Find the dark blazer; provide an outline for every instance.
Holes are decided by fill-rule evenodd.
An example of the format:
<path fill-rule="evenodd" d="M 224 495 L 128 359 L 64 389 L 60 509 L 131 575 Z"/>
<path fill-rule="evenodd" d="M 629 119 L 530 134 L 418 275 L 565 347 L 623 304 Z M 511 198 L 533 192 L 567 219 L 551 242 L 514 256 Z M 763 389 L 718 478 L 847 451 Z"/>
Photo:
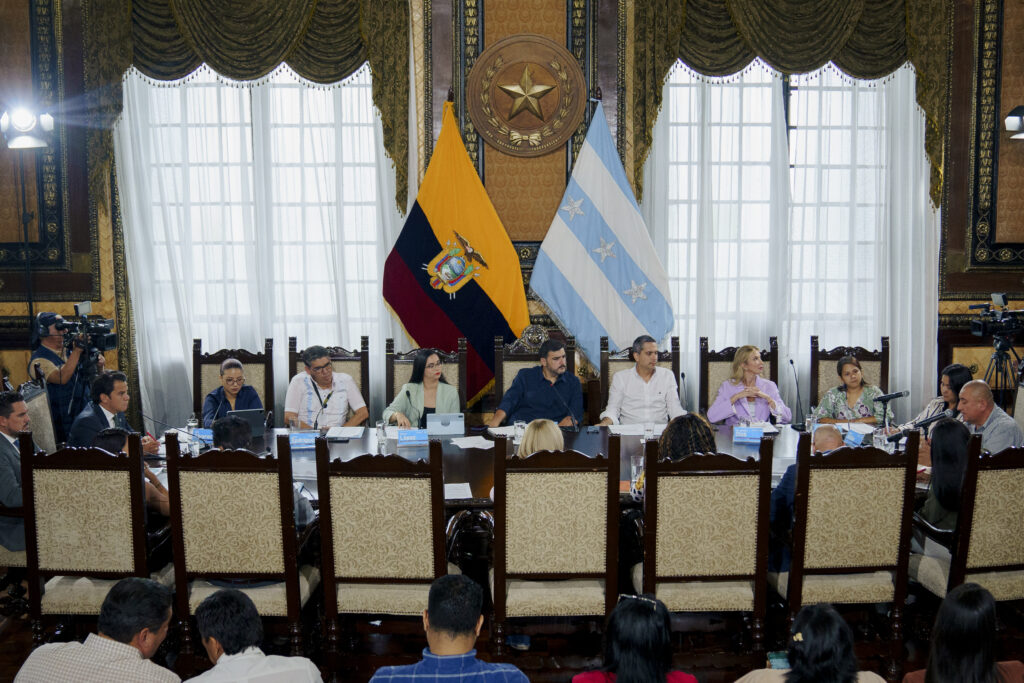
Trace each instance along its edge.
<path fill-rule="evenodd" d="M 7 507 L 15 508 L 22 506 L 21 469 L 19 449 L 7 439 L 5 435 L 0 434 L 0 503 Z M 0 516 L 0 545 L 11 551 L 25 551 L 24 523 L 23 518 Z"/>
<path fill-rule="evenodd" d="M 226 415 L 230 410 L 262 409 L 263 405 L 256 390 L 251 385 L 243 385 L 237 395 L 234 408 L 232 409 L 225 396 L 225 391 L 223 387 L 219 387 L 208 393 L 205 398 L 202 413 L 202 423 L 204 428 L 210 428 L 215 420 Z"/>
<path fill-rule="evenodd" d="M 75 419 L 68 436 L 67 446 L 91 447 L 94 439 L 98 433 L 110 426 L 100 406 L 94 402 L 90 402 Z M 115 426 L 131 431 L 123 412 L 115 415 Z"/>

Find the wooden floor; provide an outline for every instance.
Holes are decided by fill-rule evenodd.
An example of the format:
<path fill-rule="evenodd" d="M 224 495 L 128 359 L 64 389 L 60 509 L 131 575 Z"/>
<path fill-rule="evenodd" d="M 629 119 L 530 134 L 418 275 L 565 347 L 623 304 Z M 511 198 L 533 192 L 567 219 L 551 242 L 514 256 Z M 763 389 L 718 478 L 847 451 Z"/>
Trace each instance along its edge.
<path fill-rule="evenodd" d="M 753 654 L 743 639 L 746 631 L 740 621 L 709 616 L 688 620 L 677 618 L 673 624 L 676 640 L 675 666 L 695 675 L 701 683 L 725 683 L 733 681 L 751 669 L 764 667 L 764 654 Z M 533 634 L 530 651 L 512 652 L 501 660 L 513 663 L 526 673 L 531 682 L 568 682 L 576 673 L 601 666 L 601 635 L 585 625 L 554 622 L 541 634 Z M 360 629 L 355 654 L 343 657 L 335 680 L 366 682 L 379 666 L 416 662 L 426 644 L 422 633 L 412 624 L 401 634 L 384 634 L 368 623 Z M 928 631 L 937 603 L 924 600 L 908 607 L 906 635 L 906 657 L 902 663 L 904 672 L 923 668 L 927 658 Z M 6 623 L 0 638 L 0 681 L 12 681 L 31 648 L 31 636 L 28 622 L 15 618 Z M 1024 619 L 1018 611 L 1002 613 L 1000 641 L 1003 659 L 1024 659 Z M 784 633 L 784 612 L 776 605 L 770 612 L 767 632 L 772 639 L 768 644 L 769 649 L 785 649 L 780 634 Z M 858 613 L 849 616 L 858 640 L 858 651 L 883 642 L 859 621 Z M 885 676 L 885 664 L 881 659 L 861 657 L 862 668 L 873 670 Z M 477 645 L 481 658 L 489 659 L 489 639 L 485 630 Z M 283 654 L 284 643 L 266 642 L 263 649 Z M 314 645 L 313 660 L 322 665 L 319 648 Z M 176 670 L 189 669 L 185 662 L 177 662 Z M 173 632 L 166 644 L 173 645 Z M 199 667 L 187 675 L 200 673 Z M 209 666 L 200 660 L 200 666 Z"/>

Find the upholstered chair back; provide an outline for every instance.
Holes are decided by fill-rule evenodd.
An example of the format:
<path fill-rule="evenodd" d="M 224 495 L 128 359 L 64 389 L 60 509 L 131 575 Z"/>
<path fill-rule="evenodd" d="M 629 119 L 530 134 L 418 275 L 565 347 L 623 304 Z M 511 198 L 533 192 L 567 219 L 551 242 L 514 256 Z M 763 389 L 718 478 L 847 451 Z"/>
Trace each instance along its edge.
<path fill-rule="evenodd" d="M 193 410 L 198 415 L 207 394 L 221 386 L 220 373 L 220 365 L 225 359 L 234 358 L 241 363 L 246 384 L 253 387 L 265 409 L 272 410 L 274 404 L 273 381 L 273 339 L 267 338 L 262 352 L 255 352 L 239 349 L 223 349 L 210 353 L 202 353 L 202 339 L 193 339 Z"/>
<path fill-rule="evenodd" d="M 25 399 L 28 410 L 33 437 L 37 446 L 47 453 L 54 453 L 57 445 L 48 395 L 46 389 L 33 383 L 25 383 L 19 390 Z M 0 566 L 13 566 L 5 564 L 0 560 Z"/>
<path fill-rule="evenodd" d="M 1002 469 L 978 472 L 977 485 L 969 546 L 966 565 L 968 570 L 1001 566 L 1024 565 L 1024 534 L 1022 529 L 1024 517 L 1024 469 Z"/>

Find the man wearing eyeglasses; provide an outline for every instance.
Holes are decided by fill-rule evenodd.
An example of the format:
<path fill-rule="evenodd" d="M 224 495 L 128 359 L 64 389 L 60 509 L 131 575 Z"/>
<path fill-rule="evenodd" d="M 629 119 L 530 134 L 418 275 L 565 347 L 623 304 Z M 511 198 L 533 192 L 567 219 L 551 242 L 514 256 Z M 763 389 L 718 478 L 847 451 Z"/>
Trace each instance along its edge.
<path fill-rule="evenodd" d="M 311 346 L 302 353 L 305 371 L 292 378 L 287 391 L 284 409 L 285 422 L 288 426 L 294 424 L 303 429 L 313 429 L 343 425 L 354 426 L 362 424 L 368 417 L 368 409 L 352 377 L 345 373 L 334 372 L 329 353 L 324 346 Z M 350 408 L 354 414 L 346 421 Z"/>

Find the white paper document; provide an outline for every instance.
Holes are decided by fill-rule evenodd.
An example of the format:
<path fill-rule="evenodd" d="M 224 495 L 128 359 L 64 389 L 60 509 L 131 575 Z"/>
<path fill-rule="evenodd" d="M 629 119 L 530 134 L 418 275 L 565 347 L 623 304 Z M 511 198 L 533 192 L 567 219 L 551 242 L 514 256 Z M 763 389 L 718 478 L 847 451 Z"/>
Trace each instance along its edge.
<path fill-rule="evenodd" d="M 479 449 L 492 449 L 494 446 L 494 442 L 482 436 L 472 436 L 468 437 L 459 437 L 451 439 L 451 443 L 459 448 L 466 449 L 474 448 Z"/>
<path fill-rule="evenodd" d="M 492 427 L 488 428 L 488 432 L 493 436 L 497 436 L 512 437 L 515 429 L 514 425 L 509 425 L 502 427 Z"/>
<path fill-rule="evenodd" d="M 770 422 L 765 421 L 763 422 L 753 422 L 746 426 L 762 429 L 764 434 L 776 434 L 780 431 L 776 426 L 771 424 Z"/>
<path fill-rule="evenodd" d="M 360 426 L 334 426 L 329 429 L 326 435 L 328 439 L 336 438 L 339 439 L 347 439 L 362 438 L 364 427 Z"/>
<path fill-rule="evenodd" d="M 398 440 L 398 432 L 400 428 L 396 425 L 389 425 L 385 427 L 386 438 L 390 440 Z"/>
<path fill-rule="evenodd" d="M 460 483 L 445 483 L 444 487 L 446 500 L 457 499 L 466 499 L 473 498 L 473 496 L 470 484 L 466 482 Z"/>
<path fill-rule="evenodd" d="M 636 436 L 643 436 L 645 424 L 621 424 L 608 426 L 609 433 L 617 435 Z M 653 435 L 658 436 L 665 430 L 666 424 L 653 424 Z"/>

